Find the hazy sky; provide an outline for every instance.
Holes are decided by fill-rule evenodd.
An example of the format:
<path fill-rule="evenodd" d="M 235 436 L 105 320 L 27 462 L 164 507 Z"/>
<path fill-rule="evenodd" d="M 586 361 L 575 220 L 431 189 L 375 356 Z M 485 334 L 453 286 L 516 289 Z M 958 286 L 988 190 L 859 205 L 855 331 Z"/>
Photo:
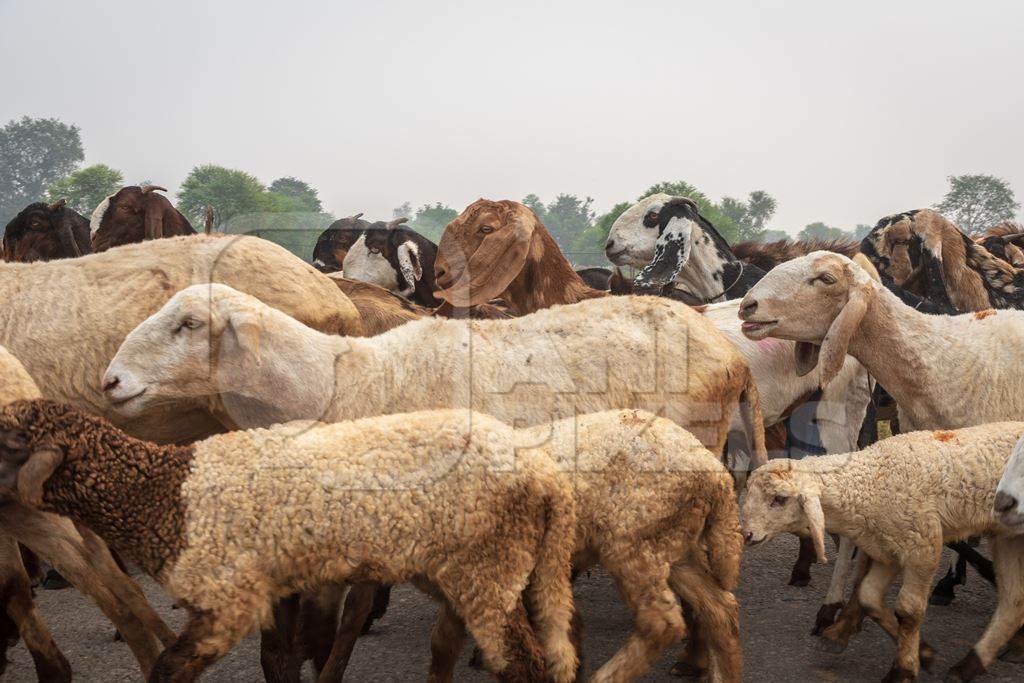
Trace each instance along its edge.
<path fill-rule="evenodd" d="M 531 191 L 548 201 L 559 191 L 592 196 L 600 212 L 663 179 L 687 179 L 716 199 L 764 188 L 780 201 L 773 227 L 794 231 L 817 219 L 845 228 L 901 210 L 929 205 L 942 198 L 949 173 L 985 172 L 1003 176 L 1024 198 L 1024 63 L 1020 43 L 1024 4 L 1013 0 L 976 2 L 915 1 L 639 2 L 566 1 L 380 2 L 144 2 L 0 0 L 0 122 L 25 114 L 59 118 L 81 126 L 87 163 L 104 162 L 124 171 L 129 182 L 148 178 L 174 190 L 194 164 L 213 163 L 246 170 L 267 183 L 282 175 L 296 175 L 317 187 L 327 209 L 339 215 L 360 211 L 382 218 L 397 204 L 443 201 L 460 210 L 477 197 L 520 199 Z"/>

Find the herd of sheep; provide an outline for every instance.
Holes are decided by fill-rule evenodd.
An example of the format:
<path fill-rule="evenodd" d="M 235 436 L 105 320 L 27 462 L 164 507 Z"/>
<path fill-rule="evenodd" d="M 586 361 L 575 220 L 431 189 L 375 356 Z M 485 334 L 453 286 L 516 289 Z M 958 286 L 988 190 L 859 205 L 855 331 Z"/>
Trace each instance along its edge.
<path fill-rule="evenodd" d="M 919 635 L 928 602 L 948 602 L 969 561 L 999 589 L 990 626 L 947 676 L 965 682 L 984 674 L 997 657 L 1024 661 L 1024 421 L 1024 370 L 1015 349 L 1023 339 L 1024 230 L 1005 224 L 972 239 L 931 209 L 884 217 L 862 243 L 728 244 L 688 198 L 652 195 L 625 211 L 611 228 L 605 251 L 615 270 L 574 270 L 536 214 L 518 202 L 478 200 L 448 225 L 437 246 L 401 224 L 344 217 L 321 234 L 309 263 L 260 238 L 198 234 L 155 186 L 122 188 L 86 219 L 62 204 L 31 204 L 6 226 L 0 270 L 0 598 L 0 657 L 20 635 L 42 681 L 68 681 L 73 673 L 35 605 L 31 587 L 41 559 L 94 601 L 115 625 L 149 681 L 192 681 L 254 630 L 262 634 L 261 664 L 268 682 L 294 683 L 310 659 L 321 682 L 341 680 L 357 638 L 387 607 L 390 585 L 411 582 L 441 605 L 431 637 L 429 681 L 450 681 L 468 633 L 481 666 L 503 681 L 581 681 L 581 622 L 572 594 L 573 577 L 595 565 L 609 572 L 635 623 L 617 652 L 587 680 L 636 681 L 672 646 L 685 639 L 672 673 L 734 683 L 743 678 L 737 588 L 742 550 L 787 532 L 802 537 L 791 583 L 806 586 L 811 562 L 827 562 L 826 533 L 837 543 L 835 568 L 813 630 L 826 650 L 841 651 L 869 616 L 893 638 L 896 653 L 883 681 L 913 681 L 936 653 Z M 172 632 L 127 573 L 126 560 L 157 581 L 189 615 L 182 633 Z M 960 553 L 955 571 L 932 589 L 945 545 Z M 891 609 L 885 595 L 897 579 L 901 585 Z M 879 441 L 880 419 L 897 435 Z M 975 547 L 984 536 L 991 561 Z"/>

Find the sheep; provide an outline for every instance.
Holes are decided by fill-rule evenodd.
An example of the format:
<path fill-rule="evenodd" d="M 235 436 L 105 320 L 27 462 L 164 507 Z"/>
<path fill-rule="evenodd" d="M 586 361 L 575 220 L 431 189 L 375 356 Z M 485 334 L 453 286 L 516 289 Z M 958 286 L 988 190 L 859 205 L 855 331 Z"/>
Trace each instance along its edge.
<path fill-rule="evenodd" d="M 359 312 L 366 336 L 374 336 L 410 321 L 430 316 L 434 313 L 429 309 L 411 302 L 400 295 L 382 287 L 370 283 L 344 277 L 338 272 L 325 273 L 350 300 Z"/>
<path fill-rule="evenodd" d="M 884 681 L 913 681 L 922 665 L 928 670 L 934 658 L 934 649 L 918 640 L 926 608 L 930 581 L 938 567 L 944 542 L 976 535 L 989 536 L 993 545 L 999 592 L 998 606 L 983 636 L 949 674 L 951 680 L 969 681 L 983 673 L 1024 620 L 1024 536 L 1003 524 L 993 510 L 997 482 L 1015 442 L 1024 434 L 1024 422 L 1001 422 L 949 431 L 923 431 L 895 436 L 857 453 L 798 460 L 776 459 L 752 474 L 743 508 L 743 534 L 748 545 L 755 545 L 783 532 L 809 535 L 823 556 L 825 530 L 851 537 L 867 557 L 856 593 L 836 624 L 822 634 L 826 648 L 840 652 L 859 628 L 864 613 L 877 621 L 896 643 L 896 658 Z M 893 614 L 884 604 L 886 591 L 897 576 L 902 579 Z"/>
<path fill-rule="evenodd" d="M 965 235 L 939 213 L 929 208 L 904 212 L 881 219 L 873 230 L 862 241 L 861 250 L 884 276 L 891 278 L 900 287 L 949 307 L 952 312 L 980 311 L 992 308 L 1024 308 L 1024 270 L 997 256 Z"/>
<path fill-rule="evenodd" d="M 88 221 L 72 209 L 67 208 L 65 199 L 49 204 L 40 202 L 31 204 L 16 215 L 7 225 L 3 233 L 3 258 L 7 261 L 28 262 L 77 257 L 91 252 Z"/>
<path fill-rule="evenodd" d="M 446 227 L 439 244 L 435 266 L 436 296 L 457 307 L 472 307 L 500 297 L 517 316 L 543 308 L 608 296 L 607 292 L 590 289 L 565 259 L 553 238 L 532 210 L 520 203 L 508 200 L 494 201 L 479 198 Z"/>
<path fill-rule="evenodd" d="M 433 308 L 440 305 L 442 301 L 434 297 L 435 282 L 434 270 L 437 248 L 434 243 L 413 230 L 401 226 L 407 219 L 401 218 L 387 223 L 379 222 L 369 225 L 349 248 L 344 257 L 342 269 L 348 278 L 369 282 L 385 288 L 407 297 L 415 303 Z"/>
<path fill-rule="evenodd" d="M 146 675 L 159 654 L 159 644 L 151 639 L 155 636 L 168 646 L 174 639 L 174 634 L 151 608 L 136 583 L 121 571 L 101 540 L 87 529 L 76 530 L 69 520 L 47 513 L 31 510 L 13 512 L 20 517 L 12 518 L 12 504 L 0 509 L 0 540 L 0 585 L 4 585 L 2 611 L 13 621 L 0 639 L 0 674 L 6 664 L 6 650 L 9 640 L 22 634 L 34 661 L 39 679 L 45 681 L 71 681 L 71 669 L 35 607 L 30 583 L 18 547 L 17 539 L 65 572 L 79 589 L 92 597 L 117 626 L 139 661 L 142 670 Z M 4 348 L 0 346 L 0 405 L 39 398 L 41 393 L 20 362 Z"/>
<path fill-rule="evenodd" d="M 732 593 L 738 579 L 741 549 L 736 498 L 729 472 L 696 438 L 671 421 L 632 409 L 587 414 L 546 425 L 518 429 L 516 440 L 522 450 L 553 459 L 573 486 L 577 519 L 573 565 L 574 576 L 599 563 L 614 578 L 624 601 L 634 615 L 635 627 L 627 642 L 594 675 L 590 681 L 630 681 L 642 676 L 664 648 L 681 638 L 687 625 L 691 629 L 685 664 L 702 669 L 711 666 L 711 680 L 740 681 L 741 659 L 738 638 L 738 606 Z M 363 621 L 358 613 L 354 619 L 348 614 L 350 603 L 346 602 L 346 622 L 340 627 L 332 659 L 338 668 L 320 673 L 332 680 L 339 680 Z M 434 643 L 434 658 L 440 669 L 450 672 L 459 652 L 460 641 Z M 363 614 L 369 609 L 370 590 L 363 588 Z M 675 596 L 687 606 L 686 625 Z"/>
<path fill-rule="evenodd" d="M 363 213 L 359 213 L 352 216 L 335 221 L 321 233 L 314 247 L 312 265 L 322 272 L 328 273 L 342 271 L 343 263 L 348 251 L 370 225 L 369 221 L 361 219 Z"/>
<path fill-rule="evenodd" d="M 165 196 L 156 193 L 167 189 L 154 185 L 125 186 L 99 203 L 90 218 L 92 250 L 97 253 L 119 246 L 167 237 L 197 234 L 186 217 L 176 209 Z"/>
<path fill-rule="evenodd" d="M 1024 531 L 1024 440 L 1020 440 L 1015 446 L 997 487 L 994 503 L 994 511 L 1004 525 Z"/>
<path fill-rule="evenodd" d="M 472 407 L 517 424 L 547 423 L 565 416 L 611 408 L 644 408 L 666 416 L 692 431 L 713 453 L 722 454 L 731 419 L 742 399 L 745 425 L 754 442 L 754 464 L 765 461 L 758 392 L 745 359 L 704 317 L 683 305 L 656 297 L 612 297 L 541 311 L 527 317 L 505 321 L 422 319 L 368 339 L 325 335 L 225 284 L 187 287 L 128 335 L 102 380 L 111 408 L 127 420 L 156 404 L 172 405 L 198 401 L 225 420 L 240 426 L 263 425 L 290 419 L 336 420 L 431 408 Z"/>
<path fill-rule="evenodd" d="M 423 579 L 444 599 L 447 622 L 463 621 L 483 650 L 485 665 L 502 680 L 539 680 L 546 670 L 559 683 L 573 680 L 578 662 L 568 631 L 573 608 L 569 572 L 575 516 L 572 494 L 551 459 L 516 452 L 513 429 L 493 418 L 461 409 L 393 415 L 328 425 L 306 422 L 218 435 L 186 447 L 156 445 L 129 437 L 106 421 L 55 401 L 15 402 L 0 411 L 0 483 L 26 505 L 43 506 L 87 524 L 159 582 L 189 610 L 189 621 L 178 640 L 160 655 L 149 681 L 192 681 L 258 625 L 268 622 L 275 599 L 328 582 L 363 580 L 398 582 Z M 526 618 L 525 601 L 534 616 L 536 639 Z"/>
<path fill-rule="evenodd" d="M 256 296 L 320 330 L 333 334 L 363 334 L 358 311 L 330 280 L 277 245 L 252 237 L 197 236 L 155 240 L 80 258 L 28 264 L 0 264 L 0 301 L 5 302 L 0 320 L 0 342 L 23 363 L 45 397 L 74 403 L 92 412 L 107 416 L 136 435 L 158 441 L 186 441 L 224 429 L 210 415 L 191 406 L 172 412 L 161 409 L 129 421 L 121 420 L 104 399 L 100 380 L 122 339 L 140 322 L 154 312 L 178 290 L 197 282 L 225 282 Z"/>

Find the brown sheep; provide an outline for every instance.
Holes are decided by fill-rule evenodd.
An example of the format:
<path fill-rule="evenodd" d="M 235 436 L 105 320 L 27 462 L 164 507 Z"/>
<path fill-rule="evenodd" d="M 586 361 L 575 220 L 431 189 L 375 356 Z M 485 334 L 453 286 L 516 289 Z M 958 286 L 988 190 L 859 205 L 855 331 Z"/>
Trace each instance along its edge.
<path fill-rule="evenodd" d="M 565 258 L 552 236 L 533 212 L 523 204 L 508 200 L 495 201 L 480 199 L 469 206 L 446 227 L 439 244 L 435 266 L 436 296 L 457 307 L 472 307 L 500 297 L 516 315 L 522 315 L 555 305 L 572 303 L 609 295 L 587 286 Z"/>
<path fill-rule="evenodd" d="M 90 223 L 92 231 L 92 250 L 98 253 L 118 246 L 178 235 L 195 235 L 196 231 L 185 217 L 170 202 L 164 195 L 156 194 L 157 190 L 166 192 L 165 188 L 152 185 L 141 186 L 127 186 L 102 201 L 93 212 Z"/>

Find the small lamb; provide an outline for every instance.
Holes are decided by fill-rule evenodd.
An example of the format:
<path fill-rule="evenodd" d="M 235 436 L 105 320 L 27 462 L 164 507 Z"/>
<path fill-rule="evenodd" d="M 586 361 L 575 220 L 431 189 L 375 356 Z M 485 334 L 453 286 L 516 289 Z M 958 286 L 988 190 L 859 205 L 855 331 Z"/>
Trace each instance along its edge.
<path fill-rule="evenodd" d="M 578 661 L 568 633 L 573 608 L 569 572 L 576 519 L 571 491 L 550 458 L 515 453 L 513 429 L 488 416 L 463 410 L 424 411 L 327 425 L 305 422 L 219 435 L 187 447 L 159 446 L 130 437 L 103 420 L 51 400 L 17 401 L 0 410 L 0 486 L 14 487 L 23 503 L 53 510 L 87 525 L 161 584 L 189 610 L 190 620 L 176 643 L 160 654 L 149 681 L 191 681 L 259 625 L 269 623 L 274 602 L 287 595 L 345 581 L 400 582 L 423 579 L 440 594 L 482 648 L 485 665 L 502 680 L 540 680 L 546 673 L 558 683 L 574 680 Z M 533 613 L 536 636 L 527 619 L 526 605 Z"/>
<path fill-rule="evenodd" d="M 992 510 L 998 481 L 1013 447 L 1024 432 L 1024 422 L 1004 422 L 948 431 L 916 432 L 890 438 L 856 453 L 795 460 L 775 459 L 752 474 L 743 508 L 744 538 L 752 546 L 785 532 L 811 537 L 824 559 L 824 531 L 849 536 L 867 557 L 853 597 L 834 625 L 822 634 L 830 648 L 843 650 L 867 613 L 897 642 L 896 658 L 884 682 L 914 680 L 921 664 L 929 669 L 935 651 L 918 640 L 927 604 L 930 581 L 938 567 L 944 542 L 982 535 L 991 537 L 999 593 L 998 606 L 982 638 L 948 674 L 954 680 L 968 681 L 983 673 L 1024 620 L 1024 536 L 1003 524 Z M 885 593 L 897 576 L 903 579 L 893 613 L 884 604 Z"/>

